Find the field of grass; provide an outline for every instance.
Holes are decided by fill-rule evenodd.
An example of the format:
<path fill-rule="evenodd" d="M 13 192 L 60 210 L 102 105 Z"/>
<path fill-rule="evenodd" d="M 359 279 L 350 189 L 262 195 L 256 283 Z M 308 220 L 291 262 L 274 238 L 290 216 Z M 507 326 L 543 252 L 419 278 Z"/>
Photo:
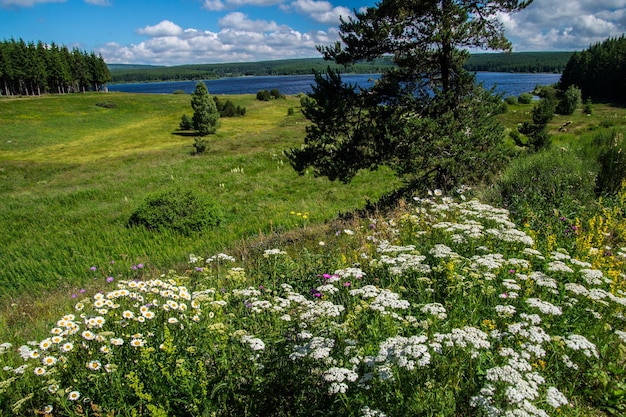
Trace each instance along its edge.
<path fill-rule="evenodd" d="M 392 179 L 388 172 L 366 173 L 349 186 L 314 178 L 311 174 L 300 177 L 291 169 L 281 151 L 301 144 L 305 121 L 298 110 L 293 116 L 287 116 L 289 107 L 299 108 L 299 100 L 293 97 L 269 103 L 257 101 L 253 96 L 231 97 L 234 102 L 247 108 L 246 117 L 222 119 L 218 133 L 209 137 L 210 149 L 206 154 L 191 157 L 193 138 L 175 134 L 182 113 L 191 114 L 188 95 L 167 95 L 88 94 L 0 101 L 0 123 L 3 127 L 3 140 L 0 146 L 0 228 L 5 231 L 0 238 L 3 249 L 0 259 L 0 299 L 26 291 L 32 292 L 63 286 L 69 291 L 105 274 L 138 264 L 165 270 L 184 262 L 187 253 L 211 252 L 234 246 L 240 240 L 291 228 L 301 223 L 319 223 L 376 199 L 389 188 Z M 127 222 L 132 212 L 151 191 L 181 187 L 212 197 L 227 215 L 223 226 L 192 236 L 148 232 L 141 228 L 127 228 Z M 118 107 L 111 109 L 97 107 L 96 102 L 113 101 Z M 309 214 L 306 220 L 291 211 Z M 99 269 L 95 275 L 90 269 L 93 265 Z"/>
<path fill-rule="evenodd" d="M 596 134 L 612 128 L 620 136 L 626 124 L 626 110 L 597 104 L 591 117 L 579 115 L 553 121 L 555 152 L 505 173 L 499 187 L 509 181 L 522 199 L 507 200 L 512 212 L 477 201 L 498 188 L 443 195 L 438 191 L 399 204 L 395 211 L 335 222 L 337 214 L 360 207 L 394 187 L 388 170 L 361 174 L 350 186 L 295 174 L 280 152 L 301 142 L 305 121 L 300 114 L 287 116 L 289 107 L 298 108 L 297 98 L 264 103 L 251 96 L 230 97 L 248 110 L 244 118 L 224 119 L 206 155 L 190 156 L 192 138 L 174 133 L 183 112 L 189 112 L 188 95 L 143 96 L 115 94 L 0 101 L 0 115 L 7 139 L 0 144 L 1 216 L 0 286 L 0 414 L 187 416 L 469 416 L 543 416 L 594 417 L 626 413 L 626 242 L 626 187 L 615 196 L 583 205 L 572 196 L 572 217 L 563 216 L 561 183 L 575 188 L 579 168 Z M 226 214 L 223 226 L 187 236 L 126 227 L 131 212 L 152 191 L 176 187 L 190 189 L 214 198 Z M 509 127 L 528 119 L 532 106 L 517 105 L 499 117 Z M 552 169 L 540 181 L 524 177 L 532 163 Z M 104 109 L 94 104 L 105 99 L 116 102 L 116 109 Z"/>

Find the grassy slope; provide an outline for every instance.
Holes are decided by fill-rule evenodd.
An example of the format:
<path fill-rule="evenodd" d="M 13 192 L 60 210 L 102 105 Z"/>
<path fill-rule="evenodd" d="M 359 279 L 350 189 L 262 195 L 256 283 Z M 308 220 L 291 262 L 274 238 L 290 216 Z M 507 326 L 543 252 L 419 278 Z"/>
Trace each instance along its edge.
<path fill-rule="evenodd" d="M 304 132 L 304 120 L 301 115 L 287 116 L 288 107 L 299 107 L 299 100 L 293 97 L 269 103 L 256 101 L 253 96 L 232 96 L 234 103 L 248 108 L 245 118 L 223 119 L 217 134 L 210 137 L 211 150 L 203 156 L 190 157 L 192 138 L 174 134 L 182 113 L 191 113 L 188 95 L 86 94 L 0 101 L 0 123 L 3 127 L 3 140 L 0 146 L 0 228 L 5 231 L 0 238 L 3 251 L 0 257 L 0 297 L 51 288 L 81 286 L 94 279 L 128 270 L 131 265 L 141 263 L 164 271 L 173 265 L 181 267 L 189 253 L 208 255 L 232 246 L 243 238 L 296 226 L 302 219 L 290 214 L 291 210 L 311 213 L 307 222 L 323 222 L 342 212 L 363 205 L 367 199 L 375 199 L 389 187 L 390 175 L 385 171 L 363 174 L 350 186 L 314 178 L 311 174 L 299 177 L 291 168 L 282 154 L 282 150 L 301 144 Z M 225 226 L 190 237 L 126 228 L 126 222 L 133 210 L 149 192 L 172 187 L 183 187 L 213 196 L 227 213 Z M 118 108 L 108 110 L 95 105 L 102 100 L 113 100 Z M 98 266 L 98 272 L 91 271 L 90 266 Z"/>

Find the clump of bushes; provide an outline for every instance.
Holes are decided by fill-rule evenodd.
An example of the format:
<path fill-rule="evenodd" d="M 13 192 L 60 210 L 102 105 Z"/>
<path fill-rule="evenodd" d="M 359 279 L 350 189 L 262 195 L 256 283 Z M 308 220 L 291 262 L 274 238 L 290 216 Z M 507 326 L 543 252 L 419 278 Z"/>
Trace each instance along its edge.
<path fill-rule="evenodd" d="M 521 93 L 518 98 L 518 102 L 521 104 L 531 104 L 531 103 L 533 99 L 533 95 L 529 93 Z"/>
<path fill-rule="evenodd" d="M 173 189 L 148 195 L 132 214 L 128 223 L 133 226 L 143 226 L 150 230 L 171 231 L 178 233 L 187 234 L 219 225 L 223 220 L 223 213 L 214 202 L 200 194 L 189 190 Z"/>
<path fill-rule="evenodd" d="M 505 99 L 505 103 L 509 105 L 514 105 L 518 104 L 518 100 L 517 97 L 513 96 L 507 96 Z"/>
<path fill-rule="evenodd" d="M 277 89 L 275 88 L 270 91 L 268 90 L 259 90 L 257 93 L 257 97 L 256 95 L 257 100 L 264 101 L 269 101 L 273 99 L 277 99 L 284 98 L 286 97 Z"/>
<path fill-rule="evenodd" d="M 105 101 L 97 102 L 95 105 L 99 107 L 106 108 L 117 108 L 117 104 L 115 102 L 108 100 Z"/>
<path fill-rule="evenodd" d="M 246 112 L 246 108 L 238 105 L 236 107 L 231 100 L 221 101 L 217 96 L 213 96 L 213 99 L 220 114 L 220 117 L 235 117 L 244 116 Z"/>

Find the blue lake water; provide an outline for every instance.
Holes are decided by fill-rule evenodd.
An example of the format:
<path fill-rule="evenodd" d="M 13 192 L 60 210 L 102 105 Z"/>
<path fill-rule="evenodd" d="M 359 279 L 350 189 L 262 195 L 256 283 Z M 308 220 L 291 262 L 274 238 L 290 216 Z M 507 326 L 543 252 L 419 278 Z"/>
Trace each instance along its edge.
<path fill-rule="evenodd" d="M 310 92 L 314 79 L 314 75 L 303 75 L 299 76 L 254 76 L 225 78 L 205 81 L 211 95 L 232 94 L 255 94 L 260 90 L 278 89 L 282 94 L 291 95 Z M 477 74 L 477 82 L 483 82 L 485 87 L 490 88 L 495 85 L 497 91 L 507 95 L 519 96 L 519 94 L 532 91 L 536 85 L 550 85 L 559 81 L 561 74 L 532 73 L 514 73 L 481 72 Z M 122 84 L 113 84 L 108 86 L 109 91 L 161 94 L 170 94 L 177 90 L 181 90 L 190 93 L 195 90 L 196 81 L 178 81 L 176 82 L 161 82 Z M 375 74 L 346 74 L 341 77 L 346 82 L 359 85 L 366 88 L 379 76 Z"/>

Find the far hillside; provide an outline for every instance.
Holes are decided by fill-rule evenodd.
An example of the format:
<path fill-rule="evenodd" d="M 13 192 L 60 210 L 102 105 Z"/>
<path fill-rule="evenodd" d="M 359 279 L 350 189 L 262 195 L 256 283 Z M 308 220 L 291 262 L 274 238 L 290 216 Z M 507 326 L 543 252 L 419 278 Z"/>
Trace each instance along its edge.
<path fill-rule="evenodd" d="M 344 73 L 380 73 L 393 64 L 387 59 L 378 59 L 371 62 L 362 62 L 346 67 L 336 65 L 321 58 L 298 59 L 236 63 L 201 64 L 174 66 L 170 67 L 162 66 L 109 64 L 113 83 L 134 82 L 193 80 L 243 76 L 304 75 L 326 71 L 328 66 Z M 466 65 L 467 70 L 472 71 L 532 73 L 561 73 L 574 52 L 525 52 L 523 53 L 484 53 L 471 55 Z"/>

